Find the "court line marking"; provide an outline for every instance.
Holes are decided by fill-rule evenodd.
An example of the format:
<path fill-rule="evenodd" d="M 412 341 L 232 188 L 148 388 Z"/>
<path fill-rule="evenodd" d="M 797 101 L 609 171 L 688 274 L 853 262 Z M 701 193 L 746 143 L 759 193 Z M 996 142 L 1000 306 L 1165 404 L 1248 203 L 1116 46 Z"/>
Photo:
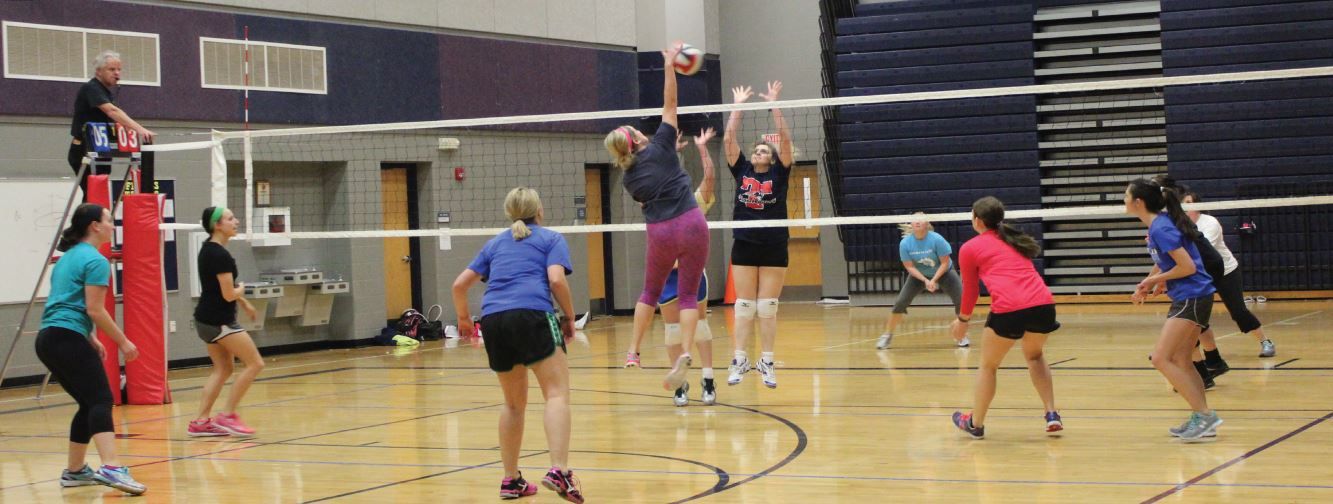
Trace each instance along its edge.
<path fill-rule="evenodd" d="M 1023 483 L 1046 484 L 1070 484 L 1069 481 L 996 481 L 996 483 Z M 184 457 L 180 457 L 176 460 L 191 459 L 207 459 L 206 455 L 213 455 L 213 453 L 202 453 L 198 456 Z M 626 392 L 604 391 L 587 391 L 590 392 L 600 392 L 623 393 L 628 393 Z M 641 393 L 631 393 L 634 395 L 658 397 L 662 396 L 644 395 Z M 323 433 L 323 435 L 307 436 L 308 437 L 313 437 L 331 435 L 331 433 Z M 767 416 L 774 416 L 772 413 L 756 411 L 762 413 Z M 251 445 L 251 447 L 236 448 L 239 449 L 244 449 L 256 447 L 258 445 Z M 886 480 L 914 480 L 912 479 L 883 479 Z M 761 477 L 765 473 L 757 473 L 756 477 Z M 814 477 L 839 477 L 837 476 L 811 476 Z M 346 432 L 351 431 L 351 429 L 345 429 L 339 432 Z M 491 385 L 481 385 L 481 387 L 491 387 Z M 1087 483 L 1090 484 L 1109 484 L 1107 483 Z M 1333 412 L 1328 414 L 1333 417 Z M 1211 484 L 1200 484 L 1203 485 L 1213 485 Z M 364 429 L 369 427 L 360 427 Z M 356 430 L 361 428 L 352 428 Z M 393 385 L 389 385 L 389 387 L 393 387 Z M 371 427 L 375 427 L 375 425 L 371 425 Z M 399 420 L 402 421 L 409 421 L 407 420 Z M 412 369 L 411 367 L 406 369 Z"/>
<path fill-rule="evenodd" d="M 351 357 L 327 361 L 306 363 L 266 368 L 275 371 L 304 367 L 333 364 L 337 363 L 396 356 L 391 354 L 377 354 L 367 356 Z M 1279 323 L 1288 322 L 1325 312 L 1327 310 L 1320 310 L 1270 323 L 1274 325 Z M 876 337 L 845 344 L 826 347 L 814 348 L 820 351 L 878 340 L 878 335 Z M 937 329 L 950 328 L 946 326 L 929 326 L 923 329 L 894 335 L 896 336 L 919 333 Z M 37 398 L 15 398 L 4 400 L 0 400 L 0 404 L 24 401 L 33 401 Z M 451 348 L 446 346 L 442 345 L 435 348 L 421 349 L 417 352 L 442 351 Z M 208 376 L 179 378 L 173 381 L 205 380 L 209 377 Z M 1246 333 L 1237 331 L 1215 338 L 1222 339 Z M 63 391 L 47 396 L 68 396 Z M 31 385 L 26 387 L 15 387 L 16 391 L 37 386 Z M 192 369 L 205 366 L 197 366 L 183 369 Z M 605 355 L 613 355 L 619 352 L 613 352 Z M 354 347 L 353 351 L 361 349 Z M 1 415 L 8 412 L 0 412 Z"/>
<path fill-rule="evenodd" d="M 267 377 L 256 378 L 253 383 L 256 383 L 291 378 L 309 376 L 352 369 L 357 369 L 352 367 L 344 367 L 329 370 L 315 371 Z M 11 410 L 0 411 L 0 415 L 4 415 L 18 413 L 34 411 L 45 409 L 77 405 L 74 401 L 54 404 L 46 404 Z M 173 392 L 185 392 L 202 389 L 202 385 L 172 389 Z M 38 401 L 34 398 L 21 399 L 27 401 Z M 68 395 L 62 392 L 58 395 Z"/>
<path fill-rule="evenodd" d="M 476 407 L 449 411 L 374 425 L 365 426 L 318 434 L 304 436 L 276 442 L 256 443 L 215 452 L 178 457 L 168 457 L 155 462 L 140 464 L 130 467 L 135 467 L 174 462 L 180 460 L 193 459 L 204 456 L 235 451 L 276 444 L 286 441 L 293 441 L 328 435 L 338 434 L 360 429 L 378 427 L 391 424 L 481 409 L 498 406 L 504 403 Z M 423 380 L 410 381 L 399 384 L 384 386 L 374 386 L 332 393 L 298 397 L 264 403 L 259 405 L 268 405 L 301 400 L 338 395 L 349 392 L 359 392 L 401 385 L 407 385 L 482 373 L 482 370 L 456 375 L 433 377 Z M 0 487 L 0 492 L 10 489 L 24 487 L 53 481 L 57 479 L 51 479 L 30 482 L 6 487 Z M 192 414 L 183 414 L 161 418 L 149 419 L 131 422 L 125 425 L 132 424 L 161 421 L 189 416 Z M 346 367 L 334 369 L 301 373 L 307 375 L 344 371 L 357 368 Z M 612 355 L 618 352 L 613 353 L 591 354 L 574 358 L 582 359 Z M 380 355 L 375 357 L 384 357 L 393 355 Z M 45 409 L 45 405 L 37 409 Z"/>
<path fill-rule="evenodd" d="M 767 477 L 782 479 L 823 479 L 859 481 L 934 482 L 959 483 L 992 483 L 1007 484 L 1109 486 L 1148 486 L 1159 487 L 1170 483 L 1122 481 L 1062 481 L 926 478 L 800 474 L 774 474 Z M 487 466 L 487 464 L 463 465 L 439 464 L 375 463 L 360 461 L 323 461 L 247 458 L 226 458 L 202 457 L 196 460 L 215 462 L 312 464 L 318 465 L 405 467 L 474 469 Z M 716 475 L 716 472 L 693 471 L 673 471 L 638 469 L 592 468 L 584 467 L 578 471 L 593 473 L 617 473 L 698 476 Z M 1198 483 L 1192 486 L 1235 488 L 1281 488 L 1333 490 L 1333 485 L 1298 485 L 1267 483 Z M 15 453 L 63 455 L 67 452 L 47 451 L 4 450 L 0 453 Z M 543 466 L 520 466 L 520 469 L 537 470 L 549 469 Z M 157 458 L 149 455 L 127 455 L 122 458 Z M 525 455 L 521 458 L 543 454 L 545 450 Z M 736 473 L 729 476 L 754 476 L 748 473 Z M 627 455 L 638 456 L 647 454 L 621 453 Z M 588 453 L 590 451 L 570 450 L 574 452 Z M 495 449 L 483 449 L 491 452 Z"/>
<path fill-rule="evenodd" d="M 498 464 L 503 461 L 493 461 L 487 463 L 468 466 L 432 474 L 430 474 L 377 486 L 316 499 L 303 501 L 303 504 L 309 504 L 337 499 L 398 485 L 423 480 L 440 476 Z M 519 456 L 520 459 L 527 457 L 535 456 L 542 453 L 534 453 L 529 455 Z"/>
<path fill-rule="evenodd" d="M 192 455 L 161 458 L 155 461 L 131 465 L 126 467 L 141 467 L 193 459 L 220 454 L 279 444 L 285 442 L 294 441 L 344 433 L 359 430 L 384 426 L 459 413 L 500 406 L 504 403 L 497 403 L 467 408 L 457 409 L 426 415 L 369 425 L 354 427 L 328 432 L 307 435 L 278 441 L 266 442 L 259 441 L 251 442 L 240 441 L 246 446 L 239 446 L 216 451 Z M 58 478 L 36 481 L 0 488 L 1 491 L 44 483 L 57 481 Z"/>
<path fill-rule="evenodd" d="M 1320 310 L 1312 312 L 1304 314 L 1270 323 L 1273 325 L 1294 321 L 1314 315 L 1322 313 L 1327 310 Z M 1220 340 L 1247 333 L 1239 331 L 1233 332 L 1225 335 L 1216 337 L 1215 340 Z"/>
<path fill-rule="evenodd" d="M 273 371 L 320 365 L 329 365 L 344 362 L 376 358 L 397 357 L 392 354 L 378 354 L 367 356 L 342 358 L 329 361 L 295 364 L 285 366 L 265 367 L 266 370 Z M 25 398 L 19 398 L 0 400 L 0 404 L 23 401 L 36 401 L 35 396 Z M 178 378 L 170 381 L 183 382 L 194 380 L 206 380 L 208 375 L 197 377 L 188 377 Z M 168 371 L 179 371 L 209 367 L 212 365 L 200 365 Z M 448 349 L 442 345 L 436 348 L 420 349 L 416 352 L 424 352 Z M 62 391 L 45 397 L 64 396 L 69 395 Z M 15 391 L 20 389 L 36 387 L 40 385 L 30 385 L 23 387 L 14 387 Z M 314 352 L 305 352 L 296 354 L 283 354 L 286 355 L 299 355 L 308 354 Z M 375 347 L 350 348 L 352 351 Z"/>
<path fill-rule="evenodd" d="M 875 336 L 875 337 L 843 344 L 823 347 L 816 347 L 811 350 L 818 351 L 826 351 L 831 349 L 844 347 L 878 340 L 879 336 Z M 934 331 L 940 329 L 946 329 L 951 326 L 945 325 L 943 326 L 928 326 L 925 328 L 913 331 L 895 334 L 894 337 L 925 332 Z"/>
<path fill-rule="evenodd" d="M 1142 502 L 1144 504 L 1151 504 L 1162 500 L 1181 491 L 1238 463 L 1246 460 L 1323 422 L 1333 418 L 1333 411 L 1322 417 L 1264 444 L 1194 477 Z"/>
<path fill-rule="evenodd" d="M 818 367 L 785 367 L 779 362 L 776 369 L 790 371 L 930 371 L 978 370 L 978 366 L 913 366 L 891 367 L 876 366 Z M 368 370 L 464 370 L 489 371 L 486 366 L 405 366 L 403 367 L 356 367 L 347 369 Z M 1099 371 L 1158 371 L 1150 366 L 1067 366 L 1059 369 L 1066 370 Z M 569 366 L 570 371 L 599 370 L 621 370 L 623 366 Z M 1301 367 L 1297 368 L 1280 368 L 1284 371 L 1322 371 L 1333 370 L 1333 367 Z M 1273 371 L 1275 367 L 1230 367 L 1231 371 Z M 999 370 L 1027 370 L 1027 366 L 1000 366 Z M 647 366 L 639 368 L 645 370 L 670 370 L 664 366 Z M 1071 358 L 1061 362 L 1068 362 Z"/>

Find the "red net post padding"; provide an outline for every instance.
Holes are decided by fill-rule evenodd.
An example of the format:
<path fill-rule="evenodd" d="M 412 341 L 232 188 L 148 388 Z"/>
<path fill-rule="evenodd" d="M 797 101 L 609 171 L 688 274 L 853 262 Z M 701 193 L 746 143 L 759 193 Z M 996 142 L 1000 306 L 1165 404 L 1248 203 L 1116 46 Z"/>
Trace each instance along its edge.
<path fill-rule="evenodd" d="M 122 404 L 121 389 L 121 378 L 118 345 L 108 336 L 98 329 L 97 338 L 107 350 L 103 364 L 114 401 L 117 405 Z M 89 175 L 88 180 L 88 192 L 86 202 L 99 205 L 111 209 L 111 190 L 108 175 Z M 115 270 L 114 265 L 111 271 L 105 303 L 107 311 L 114 321 L 116 314 L 116 299 L 114 294 Z M 100 252 L 109 259 L 111 258 L 111 243 L 106 243 L 100 248 Z"/>
<path fill-rule="evenodd" d="M 128 404 L 163 404 L 172 402 L 167 382 L 166 333 L 166 295 L 163 268 L 163 239 L 159 227 L 162 217 L 162 202 L 158 194 L 125 194 L 122 203 L 123 243 L 122 247 L 124 326 L 127 337 L 139 349 L 139 358 L 126 364 L 127 400 Z"/>

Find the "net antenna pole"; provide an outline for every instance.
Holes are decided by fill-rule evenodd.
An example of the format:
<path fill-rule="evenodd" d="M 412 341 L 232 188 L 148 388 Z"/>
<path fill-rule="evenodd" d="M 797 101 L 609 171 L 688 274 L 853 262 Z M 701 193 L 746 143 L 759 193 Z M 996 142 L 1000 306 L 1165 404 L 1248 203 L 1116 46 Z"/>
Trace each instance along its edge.
<path fill-rule="evenodd" d="M 250 50 L 247 24 L 243 29 L 243 36 L 245 41 L 244 62 L 244 97 L 243 102 L 244 106 L 243 127 L 244 136 L 243 141 L 243 164 L 245 185 L 244 196 L 244 223 L 251 230 L 255 229 L 252 219 L 254 183 L 253 178 L 253 167 L 252 144 L 250 135 L 249 106 L 250 70 Z"/>
<path fill-rule="evenodd" d="M 14 335 L 14 339 L 0 368 L 0 383 L 3 383 L 18 343 L 21 338 L 45 277 L 51 265 L 50 259 L 53 255 L 58 244 L 64 223 L 68 221 L 75 198 L 79 191 L 80 183 L 83 177 L 87 175 L 90 168 L 90 158 L 86 155 L 82 160 L 80 169 L 74 178 L 66 206 L 46 256 L 29 300 L 25 308 Z M 42 390 L 49 381 L 51 375 L 48 371 L 44 379 Z M 42 397 L 40 389 L 37 398 Z"/>

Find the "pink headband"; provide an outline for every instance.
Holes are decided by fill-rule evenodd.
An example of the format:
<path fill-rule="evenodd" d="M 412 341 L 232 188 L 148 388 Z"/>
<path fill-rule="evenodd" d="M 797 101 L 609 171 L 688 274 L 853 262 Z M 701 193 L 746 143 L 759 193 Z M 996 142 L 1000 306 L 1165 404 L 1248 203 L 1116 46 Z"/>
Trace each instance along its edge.
<path fill-rule="evenodd" d="M 632 137 L 627 127 L 622 127 L 618 129 L 620 129 L 624 135 L 626 139 L 627 143 L 627 154 L 632 152 L 634 144 Z"/>

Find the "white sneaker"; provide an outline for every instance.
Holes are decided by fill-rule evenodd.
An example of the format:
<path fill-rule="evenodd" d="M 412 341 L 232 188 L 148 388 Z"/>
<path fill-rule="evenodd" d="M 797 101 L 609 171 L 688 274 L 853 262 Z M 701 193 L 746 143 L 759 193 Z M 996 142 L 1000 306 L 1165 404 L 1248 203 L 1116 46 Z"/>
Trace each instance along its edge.
<path fill-rule="evenodd" d="M 965 336 L 963 339 L 957 342 L 957 347 L 960 348 L 966 348 L 970 347 L 970 342 L 969 338 Z"/>
<path fill-rule="evenodd" d="M 686 381 L 686 375 L 690 367 L 691 359 L 690 355 L 682 355 L 676 360 L 675 364 L 664 379 L 663 384 L 665 390 L 674 390 L 680 388 Z"/>
<path fill-rule="evenodd" d="M 728 386 L 729 385 L 733 386 L 741 383 L 744 374 L 748 372 L 751 368 L 751 365 L 747 358 L 738 363 L 734 358 L 729 366 Z"/>
<path fill-rule="evenodd" d="M 687 406 L 689 401 L 688 398 L 689 383 L 687 382 L 675 391 L 674 400 L 675 407 L 683 407 Z"/>
<path fill-rule="evenodd" d="M 764 384 L 769 388 L 777 388 L 777 382 L 776 375 L 773 363 L 765 363 L 762 359 L 757 363 L 756 367 L 762 374 Z"/>
<path fill-rule="evenodd" d="M 883 350 L 889 348 L 893 335 L 890 333 L 885 333 L 880 336 L 875 347 L 879 350 Z"/>

